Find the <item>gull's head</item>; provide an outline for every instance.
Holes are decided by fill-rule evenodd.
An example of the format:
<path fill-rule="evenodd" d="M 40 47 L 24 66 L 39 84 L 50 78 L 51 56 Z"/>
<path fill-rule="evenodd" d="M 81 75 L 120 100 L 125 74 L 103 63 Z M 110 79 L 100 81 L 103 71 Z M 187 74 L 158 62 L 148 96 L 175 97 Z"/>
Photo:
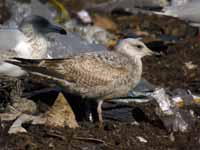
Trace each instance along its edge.
<path fill-rule="evenodd" d="M 116 50 L 120 53 L 124 54 L 128 56 L 133 57 L 141 58 L 148 55 L 152 55 L 155 53 L 152 51 L 141 41 L 139 39 L 127 38 L 128 39 L 124 39 L 120 41 L 116 47 Z"/>
<path fill-rule="evenodd" d="M 33 16 L 29 16 L 25 18 L 24 19 L 21 23 L 20 22 L 19 28 L 22 32 L 27 33 L 32 32 L 36 32 L 42 34 L 46 34 L 52 32 L 53 32 L 61 34 L 67 34 L 67 33 L 63 28 L 58 26 L 51 23 L 46 19 L 43 17 L 35 15 L 31 15 Z"/>

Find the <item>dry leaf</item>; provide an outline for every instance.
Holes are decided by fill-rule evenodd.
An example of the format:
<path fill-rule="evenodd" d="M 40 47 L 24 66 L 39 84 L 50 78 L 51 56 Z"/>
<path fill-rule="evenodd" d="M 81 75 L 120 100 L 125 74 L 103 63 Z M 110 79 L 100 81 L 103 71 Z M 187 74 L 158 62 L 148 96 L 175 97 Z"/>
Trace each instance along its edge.
<path fill-rule="evenodd" d="M 95 25 L 103 28 L 104 29 L 113 31 L 117 31 L 117 26 L 112 20 L 107 17 L 97 15 L 96 14 L 94 19 L 95 21 Z"/>
<path fill-rule="evenodd" d="M 47 118 L 46 124 L 50 126 L 59 127 L 63 127 L 67 126 L 71 128 L 77 128 L 78 126 L 78 124 L 75 118 L 75 116 L 72 109 L 71 108 L 69 104 L 65 98 L 62 93 L 60 93 L 57 98 L 52 107 L 46 114 L 46 120 Z"/>

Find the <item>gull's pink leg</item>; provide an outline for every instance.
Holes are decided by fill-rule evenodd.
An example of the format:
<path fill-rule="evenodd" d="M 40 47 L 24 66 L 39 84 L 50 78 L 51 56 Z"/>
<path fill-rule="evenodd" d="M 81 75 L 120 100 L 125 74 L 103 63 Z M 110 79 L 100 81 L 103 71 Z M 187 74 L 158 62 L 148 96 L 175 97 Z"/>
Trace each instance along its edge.
<path fill-rule="evenodd" d="M 103 121 L 102 112 L 102 108 L 103 100 L 100 100 L 98 103 L 97 110 L 99 122 L 99 127 L 102 127 L 103 125 Z"/>

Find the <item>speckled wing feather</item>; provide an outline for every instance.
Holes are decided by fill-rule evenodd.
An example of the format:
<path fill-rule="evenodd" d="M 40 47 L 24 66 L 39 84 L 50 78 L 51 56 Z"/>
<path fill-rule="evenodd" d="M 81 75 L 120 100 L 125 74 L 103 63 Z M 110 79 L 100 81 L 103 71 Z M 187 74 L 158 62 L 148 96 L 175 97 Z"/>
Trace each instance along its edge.
<path fill-rule="evenodd" d="M 75 83 L 78 86 L 88 88 L 86 87 L 102 86 L 106 85 L 114 81 L 112 80 L 118 79 L 127 75 L 128 71 L 121 63 L 117 61 L 117 57 L 113 54 L 108 53 L 104 52 L 102 53 L 88 53 L 77 56 L 69 57 L 64 59 L 42 60 L 38 63 L 38 61 L 36 60 L 38 64 L 33 64 L 33 60 L 30 64 L 28 63 L 27 63 L 26 59 L 20 59 L 22 64 L 20 66 L 26 70 L 33 72 L 38 72 L 46 75 L 53 76 L 63 79 L 71 83 Z"/>
<path fill-rule="evenodd" d="M 120 54 L 113 52 L 103 52 L 97 53 L 86 53 L 76 56 L 69 57 L 64 59 L 53 59 L 33 60 L 18 58 L 14 61 L 7 61 L 7 62 L 20 66 L 25 70 L 33 74 L 41 76 L 53 80 L 65 88 L 62 89 L 70 93 L 79 95 L 85 98 L 106 99 L 110 99 L 120 97 L 127 96 L 129 90 L 135 86 L 138 82 L 140 78 L 141 73 L 136 64 L 130 62 L 130 60 L 126 57 Z"/>
<path fill-rule="evenodd" d="M 58 72 L 62 74 L 65 74 L 65 80 L 75 83 L 82 87 L 104 86 L 108 84 L 114 80 L 118 79 L 127 74 L 129 72 L 123 66 L 118 64 L 119 65 L 114 66 L 113 64 L 115 60 L 111 60 L 111 58 L 109 57 L 105 57 L 105 55 L 83 55 L 70 59 L 66 59 L 61 63 L 55 64 L 57 65 L 56 70 Z M 48 65 L 46 66 L 52 66 L 52 62 L 47 62 L 44 63 Z M 55 68 L 54 66 L 52 69 Z"/>

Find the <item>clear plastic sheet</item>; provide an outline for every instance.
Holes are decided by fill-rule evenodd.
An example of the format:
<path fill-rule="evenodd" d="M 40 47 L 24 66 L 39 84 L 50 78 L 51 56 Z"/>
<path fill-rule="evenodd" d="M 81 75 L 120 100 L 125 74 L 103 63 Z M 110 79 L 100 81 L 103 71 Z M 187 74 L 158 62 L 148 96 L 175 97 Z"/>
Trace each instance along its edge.
<path fill-rule="evenodd" d="M 170 131 L 176 132 L 178 131 L 185 132 L 192 128 L 193 127 L 195 118 L 194 117 L 188 110 L 180 109 L 180 108 L 176 106 L 176 102 L 167 94 L 166 93 L 165 89 L 161 88 L 162 89 L 157 89 L 151 96 L 155 99 L 159 106 L 156 112 L 157 114 L 164 124 L 165 127 Z"/>

